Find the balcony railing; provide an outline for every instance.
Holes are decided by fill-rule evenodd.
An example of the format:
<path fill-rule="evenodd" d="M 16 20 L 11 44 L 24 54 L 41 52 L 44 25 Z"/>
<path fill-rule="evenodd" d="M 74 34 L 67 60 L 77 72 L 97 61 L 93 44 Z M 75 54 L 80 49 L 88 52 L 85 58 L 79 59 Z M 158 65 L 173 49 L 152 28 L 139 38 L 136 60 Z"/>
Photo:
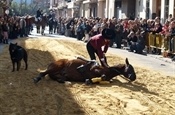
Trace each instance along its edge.
<path fill-rule="evenodd" d="M 67 6 L 67 2 L 65 1 L 61 1 L 60 3 L 59 1 L 57 7 L 61 9 L 62 8 Z"/>

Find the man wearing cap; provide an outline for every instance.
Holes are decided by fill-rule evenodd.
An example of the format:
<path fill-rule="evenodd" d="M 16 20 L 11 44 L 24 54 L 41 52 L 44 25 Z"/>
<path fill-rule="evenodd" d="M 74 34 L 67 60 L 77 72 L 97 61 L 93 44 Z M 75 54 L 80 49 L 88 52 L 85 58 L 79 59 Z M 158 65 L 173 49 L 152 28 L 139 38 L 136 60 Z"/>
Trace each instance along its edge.
<path fill-rule="evenodd" d="M 40 8 L 39 7 L 36 13 L 37 22 L 39 20 L 40 21 L 42 14 L 42 12 Z"/>
<path fill-rule="evenodd" d="M 107 63 L 107 62 L 105 54 L 107 52 L 110 42 L 110 40 L 114 38 L 115 36 L 115 31 L 111 29 L 110 29 L 107 28 L 103 29 L 101 34 L 96 35 L 92 37 L 91 37 L 86 46 L 88 53 L 91 59 L 92 60 L 96 60 L 95 54 L 97 54 L 98 57 L 100 61 L 102 66 L 107 67 L 109 67 Z M 102 48 L 104 45 L 104 49 L 102 51 Z"/>

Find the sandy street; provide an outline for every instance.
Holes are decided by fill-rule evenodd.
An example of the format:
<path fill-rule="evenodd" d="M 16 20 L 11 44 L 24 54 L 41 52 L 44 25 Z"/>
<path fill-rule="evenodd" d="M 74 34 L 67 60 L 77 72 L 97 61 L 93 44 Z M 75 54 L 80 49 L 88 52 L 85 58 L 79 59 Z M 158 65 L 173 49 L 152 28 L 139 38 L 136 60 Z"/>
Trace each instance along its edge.
<path fill-rule="evenodd" d="M 97 85 L 87 86 L 83 83 L 78 83 L 72 82 L 72 85 L 64 85 L 52 80 L 47 76 L 43 79 L 36 85 L 33 83 L 32 78 L 37 76 L 40 70 L 46 69 L 47 65 L 51 62 L 58 59 L 65 58 L 72 59 L 76 56 L 81 56 L 89 58 L 85 48 L 84 43 L 75 40 L 69 41 L 61 39 L 51 39 L 46 37 L 41 39 L 30 38 L 26 39 L 22 38 L 16 40 L 15 42 L 24 47 L 27 51 L 29 56 L 29 61 L 28 59 L 29 66 L 28 70 L 24 70 L 24 63 L 22 62 L 21 68 L 19 72 L 11 72 L 12 68 L 11 60 L 9 56 L 8 45 L 6 45 L 0 55 L 0 115 L 174 115 L 175 111 L 175 78 L 168 76 L 162 75 L 161 73 L 152 71 L 141 67 L 136 63 L 132 63 L 135 68 L 137 76 L 137 80 L 132 83 L 128 83 L 123 79 L 119 76 L 115 78 L 113 83 L 104 85 Z M 115 54 L 107 53 L 109 65 L 113 65 L 119 63 L 124 63 L 124 59 Z"/>

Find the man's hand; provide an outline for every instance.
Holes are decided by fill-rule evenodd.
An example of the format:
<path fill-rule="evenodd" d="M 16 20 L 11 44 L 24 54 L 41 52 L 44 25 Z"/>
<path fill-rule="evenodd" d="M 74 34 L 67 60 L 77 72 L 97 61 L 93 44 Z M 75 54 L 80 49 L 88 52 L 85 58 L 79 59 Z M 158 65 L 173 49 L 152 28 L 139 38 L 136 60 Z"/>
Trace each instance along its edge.
<path fill-rule="evenodd" d="M 102 66 L 106 68 L 109 68 L 109 66 L 106 61 L 105 58 L 102 58 L 101 60 L 100 58 Z"/>

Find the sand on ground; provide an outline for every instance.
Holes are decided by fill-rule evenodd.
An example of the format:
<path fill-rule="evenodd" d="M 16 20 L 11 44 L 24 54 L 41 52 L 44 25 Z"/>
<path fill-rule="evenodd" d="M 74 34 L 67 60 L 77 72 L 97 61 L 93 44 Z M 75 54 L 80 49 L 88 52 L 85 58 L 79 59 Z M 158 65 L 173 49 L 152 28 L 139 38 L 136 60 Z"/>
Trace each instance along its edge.
<path fill-rule="evenodd" d="M 20 71 L 11 72 L 12 67 L 7 44 L 4 48 L 3 51 L 0 55 L 0 115 L 174 115 L 175 111 L 175 79 L 172 77 L 164 76 L 157 72 L 153 72 L 144 68 L 139 67 L 139 65 L 134 65 L 137 76 L 137 81 L 130 83 L 123 79 L 119 76 L 115 78 L 113 83 L 109 84 L 87 86 L 81 83 L 72 82 L 72 85 L 61 84 L 57 82 L 52 80 L 47 76 L 43 79 L 37 84 L 33 84 L 32 78 L 36 77 L 39 73 L 39 70 L 44 70 L 51 61 L 57 60 L 62 58 L 73 59 L 77 56 L 82 56 L 86 58 L 89 58 L 87 54 L 86 49 L 83 42 L 77 41 L 73 41 L 51 39 L 46 37 L 41 39 L 23 39 L 17 39 L 15 42 L 22 46 L 27 50 L 29 57 L 28 62 L 29 66 L 28 70 L 24 70 L 24 65 L 23 61 Z M 107 53 L 107 56 L 109 65 L 113 65 L 119 63 L 124 63 L 124 59 L 113 54 Z"/>

